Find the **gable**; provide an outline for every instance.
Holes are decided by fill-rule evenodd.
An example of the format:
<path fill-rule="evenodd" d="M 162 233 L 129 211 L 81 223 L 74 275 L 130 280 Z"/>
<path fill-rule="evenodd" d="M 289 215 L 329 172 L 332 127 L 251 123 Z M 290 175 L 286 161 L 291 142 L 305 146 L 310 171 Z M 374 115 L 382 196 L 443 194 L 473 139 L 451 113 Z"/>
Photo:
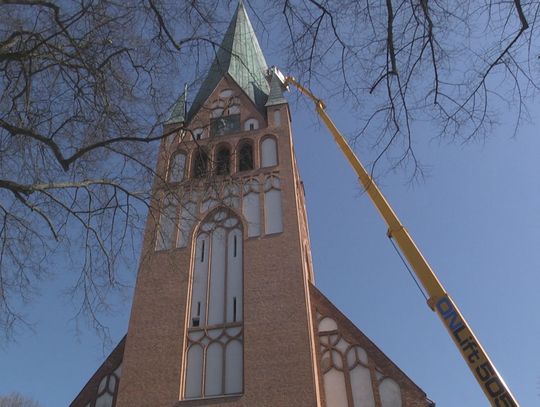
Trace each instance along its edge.
<path fill-rule="evenodd" d="M 327 405 L 379 407 L 425 407 L 434 406 L 423 391 L 385 355 L 382 351 L 329 301 L 315 286 L 310 285 L 310 294 L 314 318 L 314 326 L 320 383 Z"/>

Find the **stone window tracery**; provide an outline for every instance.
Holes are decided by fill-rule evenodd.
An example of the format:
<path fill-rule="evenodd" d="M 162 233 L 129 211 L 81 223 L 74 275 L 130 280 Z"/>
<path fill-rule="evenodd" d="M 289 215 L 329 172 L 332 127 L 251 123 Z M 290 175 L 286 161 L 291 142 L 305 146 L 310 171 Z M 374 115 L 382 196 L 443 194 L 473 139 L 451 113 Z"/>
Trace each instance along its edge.
<path fill-rule="evenodd" d="M 116 403 L 116 399 L 120 377 L 121 371 L 121 365 L 119 365 L 113 372 L 105 376 L 100 380 L 96 394 L 95 399 L 89 402 L 86 407 L 114 407 Z"/>
<path fill-rule="evenodd" d="M 238 394 L 243 391 L 243 236 L 241 221 L 227 209 L 220 209 L 211 213 L 200 227 L 196 242 L 191 291 L 190 321 L 187 336 L 184 397 L 188 399 L 209 397 L 223 395 Z"/>
<path fill-rule="evenodd" d="M 391 378 L 383 375 L 368 359 L 366 351 L 361 347 L 348 341 L 342 336 L 335 320 L 318 314 L 318 324 L 320 351 L 320 363 L 326 401 L 326 405 L 335 407 L 402 407 L 400 386 Z M 374 391 L 374 386 L 378 386 L 377 392 Z M 378 398 L 374 397 L 378 392 Z"/>
<path fill-rule="evenodd" d="M 167 195 L 162 201 L 160 205 L 159 219 L 156 232 L 156 250 L 168 250 L 174 248 L 183 248 L 188 246 L 195 222 L 203 217 L 220 205 L 236 209 L 242 214 L 246 222 L 246 237 L 257 237 L 263 235 L 270 235 L 282 232 L 284 227 L 281 186 L 281 180 L 277 171 L 268 173 L 262 173 L 239 179 L 232 177 L 210 180 L 203 183 L 188 184 L 178 187 L 175 192 Z"/>

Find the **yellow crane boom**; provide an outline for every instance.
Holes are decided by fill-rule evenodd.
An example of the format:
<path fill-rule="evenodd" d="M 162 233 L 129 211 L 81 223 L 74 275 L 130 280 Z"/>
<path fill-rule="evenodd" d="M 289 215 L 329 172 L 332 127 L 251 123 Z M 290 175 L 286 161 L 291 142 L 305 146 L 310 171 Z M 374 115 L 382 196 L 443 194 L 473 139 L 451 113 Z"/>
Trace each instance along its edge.
<path fill-rule="evenodd" d="M 375 182 L 358 159 L 346 140 L 329 117 L 325 110 L 325 104 L 308 89 L 304 87 L 291 76 L 284 77 L 275 67 L 274 71 L 286 87 L 291 84 L 313 101 L 317 112 L 329 130 L 338 145 L 357 174 L 362 185 L 388 226 L 388 236 L 395 241 L 429 296 L 427 303 L 430 308 L 436 312 L 446 327 L 451 337 L 493 407 L 519 407 L 519 404 L 476 337 L 456 305 L 446 291 L 410 235 L 397 216 Z"/>

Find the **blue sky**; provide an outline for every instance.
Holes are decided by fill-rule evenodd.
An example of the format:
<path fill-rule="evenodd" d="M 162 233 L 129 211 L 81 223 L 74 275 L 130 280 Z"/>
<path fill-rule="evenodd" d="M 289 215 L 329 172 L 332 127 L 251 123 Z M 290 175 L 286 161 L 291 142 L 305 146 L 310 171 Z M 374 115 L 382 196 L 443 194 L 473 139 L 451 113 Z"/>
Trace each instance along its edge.
<path fill-rule="evenodd" d="M 540 261 L 540 141 L 533 126 L 522 129 L 515 140 L 502 126 L 486 143 L 469 145 L 441 144 L 434 140 L 418 147 L 420 158 L 430 168 L 429 177 L 414 185 L 408 184 L 402 173 L 390 174 L 380 180 L 381 188 L 462 311 L 499 370 L 523 406 L 535 406 L 540 402 L 540 326 L 537 314 Z M 305 185 L 317 286 L 365 333 L 441 407 L 488 405 L 483 394 L 436 315 L 429 309 L 386 238 L 386 228 L 367 196 L 362 193 L 353 173 L 330 137 L 317 123 L 313 112 L 301 104 L 292 108 L 296 148 L 300 169 Z M 40 401 L 46 407 L 66 406 L 102 361 L 105 355 L 100 341 L 83 326 L 76 336 L 68 301 L 58 298 L 54 281 L 31 310 L 35 325 L 35 333 L 24 331 L 15 342 L 1 349 L 0 393 L 19 391 Z M 130 302 L 125 302 L 109 320 L 113 338 L 118 341 L 127 329 Z M 339 107 L 329 106 L 329 112 L 337 111 Z M 360 157 L 369 155 L 359 150 Z"/>
<path fill-rule="evenodd" d="M 475 332 L 522 406 L 540 405 L 540 330 L 538 290 L 540 283 L 540 141 L 535 125 L 522 127 L 514 139 L 511 126 L 501 125 L 483 142 L 466 144 L 445 143 L 431 137 L 429 128 L 416 127 L 416 152 L 428 171 L 425 179 L 410 185 L 404 172 L 390 173 L 379 179 L 381 188 Z M 386 227 L 371 203 L 358 185 L 355 176 L 330 137 L 318 122 L 310 105 L 291 98 L 295 144 L 301 174 L 305 185 L 317 286 L 412 379 L 441 407 L 488 405 L 487 401 L 438 318 L 428 307 L 386 237 Z M 27 310 L 35 322 L 34 331 L 23 330 L 12 343 L 0 349 L 0 394 L 17 391 L 34 398 L 47 407 L 67 406 L 112 348 L 104 349 L 99 339 L 83 325 L 77 334 L 70 302 L 58 295 L 59 280 L 46 283 L 41 297 Z M 126 333 L 130 305 L 129 300 L 118 300 L 116 312 L 107 319 L 114 342 Z M 339 127 L 348 133 L 356 126 L 337 100 L 328 109 Z M 536 124 L 540 116 L 539 105 L 531 100 L 531 112 Z M 359 158 L 369 161 L 373 152 L 364 149 L 358 151 Z"/>

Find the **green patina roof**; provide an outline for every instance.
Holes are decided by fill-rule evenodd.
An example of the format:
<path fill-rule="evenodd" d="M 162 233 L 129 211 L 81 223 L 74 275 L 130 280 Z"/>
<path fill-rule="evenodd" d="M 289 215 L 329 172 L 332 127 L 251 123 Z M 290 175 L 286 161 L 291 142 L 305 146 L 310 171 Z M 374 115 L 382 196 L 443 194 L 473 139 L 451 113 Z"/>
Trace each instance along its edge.
<path fill-rule="evenodd" d="M 229 74 L 262 112 L 270 92 L 269 85 L 266 79 L 267 65 L 253 28 L 242 2 L 240 1 L 220 47 L 216 52 L 216 56 L 204 81 L 188 113 L 188 120 L 193 117 L 211 94 L 225 74 Z"/>
<path fill-rule="evenodd" d="M 186 84 L 183 92 L 175 103 L 175 104 L 169 118 L 165 123 L 168 124 L 181 123 L 185 121 L 187 113 L 187 84 Z"/>

